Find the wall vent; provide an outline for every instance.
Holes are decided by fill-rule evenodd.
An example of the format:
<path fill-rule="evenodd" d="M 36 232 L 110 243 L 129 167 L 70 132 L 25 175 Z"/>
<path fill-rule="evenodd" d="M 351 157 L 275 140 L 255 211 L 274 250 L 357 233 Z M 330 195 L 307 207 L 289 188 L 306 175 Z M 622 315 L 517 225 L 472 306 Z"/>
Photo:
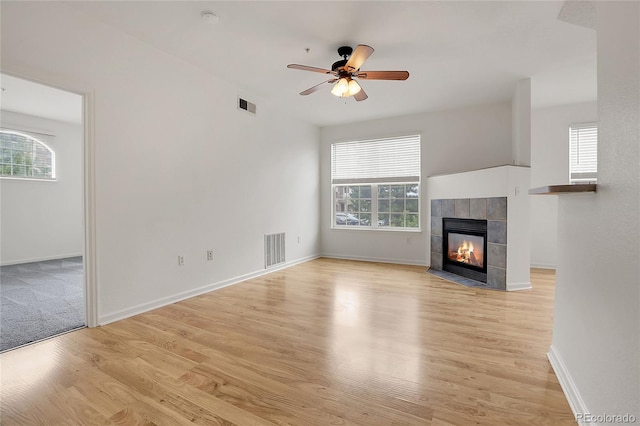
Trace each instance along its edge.
<path fill-rule="evenodd" d="M 247 111 L 253 114 L 256 114 L 256 105 L 244 99 L 240 98 L 238 98 L 238 109 Z"/>
<path fill-rule="evenodd" d="M 273 266 L 285 263 L 285 233 L 279 233 L 275 234 L 266 234 L 264 237 L 265 248 L 264 252 L 265 256 L 265 269 Z"/>

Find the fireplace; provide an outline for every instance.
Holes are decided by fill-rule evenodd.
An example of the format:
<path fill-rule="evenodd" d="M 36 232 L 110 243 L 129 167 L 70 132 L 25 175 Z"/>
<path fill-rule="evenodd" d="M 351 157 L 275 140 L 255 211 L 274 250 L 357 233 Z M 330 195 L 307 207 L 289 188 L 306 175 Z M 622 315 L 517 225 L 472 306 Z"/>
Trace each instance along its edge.
<path fill-rule="evenodd" d="M 454 218 L 450 218 L 446 217 L 442 219 L 443 242 L 443 270 L 478 281 L 487 283 L 487 221 L 483 220 Z"/>
<path fill-rule="evenodd" d="M 499 290 L 517 290 L 531 288 L 529 273 L 530 258 L 529 247 L 529 197 L 518 195 L 518 189 L 529 187 L 529 168 L 514 166 L 504 166 L 457 174 L 428 177 L 428 192 L 430 199 L 430 254 L 428 260 L 430 273 L 446 280 L 470 287 L 489 288 Z M 446 253 L 444 244 L 450 245 L 449 235 L 445 239 L 443 218 L 462 219 L 470 219 L 487 223 L 478 229 L 447 230 L 454 233 L 475 236 L 479 234 L 485 238 L 486 243 L 478 244 L 472 240 L 476 259 L 479 253 L 475 253 L 477 244 L 484 249 L 483 262 L 486 266 L 486 270 L 476 268 L 460 262 L 454 263 L 457 258 L 451 259 L 445 264 Z M 497 195 L 504 191 L 510 195 L 486 197 L 485 192 Z M 461 270 L 466 276 L 457 275 Z M 469 272 L 475 278 L 468 278 Z M 457 272 L 449 272 L 453 268 Z M 463 246 L 461 254 L 465 251 Z"/>

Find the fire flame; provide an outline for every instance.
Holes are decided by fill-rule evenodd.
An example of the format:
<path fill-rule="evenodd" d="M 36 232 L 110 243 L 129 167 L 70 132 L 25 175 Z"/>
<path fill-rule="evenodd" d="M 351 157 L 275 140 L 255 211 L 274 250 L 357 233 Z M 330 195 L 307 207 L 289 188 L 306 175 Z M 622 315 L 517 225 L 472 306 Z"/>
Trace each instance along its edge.
<path fill-rule="evenodd" d="M 464 256 L 469 253 L 474 251 L 474 248 L 473 243 L 464 240 L 462 244 L 458 247 L 458 255 L 463 256 Z"/>
<path fill-rule="evenodd" d="M 452 252 L 449 257 L 453 260 L 459 262 L 473 265 L 482 266 L 483 259 L 482 258 L 482 249 L 479 250 L 479 257 L 474 252 L 474 247 L 473 243 L 466 240 L 463 240 L 461 244 L 458 246 L 457 251 Z"/>

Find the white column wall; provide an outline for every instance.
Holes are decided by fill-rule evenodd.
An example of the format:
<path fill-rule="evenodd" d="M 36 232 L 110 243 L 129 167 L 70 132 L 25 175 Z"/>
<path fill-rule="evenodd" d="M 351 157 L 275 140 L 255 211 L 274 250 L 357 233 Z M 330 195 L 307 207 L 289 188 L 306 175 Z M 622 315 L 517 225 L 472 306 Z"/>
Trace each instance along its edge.
<path fill-rule="evenodd" d="M 526 78 L 518 81 L 516 85 L 512 99 L 512 138 L 513 164 L 520 166 L 531 166 L 531 78 Z"/>
<path fill-rule="evenodd" d="M 598 108 L 599 130 L 598 153 L 598 193 L 589 195 L 561 196 L 558 203 L 559 217 L 558 259 L 553 340 L 550 356 L 570 403 L 577 414 L 635 416 L 635 422 L 640 421 L 640 202 L 640 2 L 597 2 Z M 622 423 L 622 421 L 604 421 L 599 424 Z"/>

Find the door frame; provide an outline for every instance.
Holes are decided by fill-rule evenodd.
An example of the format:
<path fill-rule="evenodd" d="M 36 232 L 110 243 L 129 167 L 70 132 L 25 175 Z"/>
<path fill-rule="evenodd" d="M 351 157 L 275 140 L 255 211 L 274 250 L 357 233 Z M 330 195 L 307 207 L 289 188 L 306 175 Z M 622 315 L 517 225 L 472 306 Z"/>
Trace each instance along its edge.
<path fill-rule="evenodd" d="M 0 68 L 1 73 L 75 94 L 82 97 L 83 152 L 83 230 L 84 238 L 83 251 L 85 324 L 89 327 L 95 327 L 99 325 L 98 293 L 96 255 L 96 235 L 95 170 L 94 127 L 94 91 L 80 82 L 69 82 L 57 75 L 52 77 L 46 73 L 32 70 Z"/>

